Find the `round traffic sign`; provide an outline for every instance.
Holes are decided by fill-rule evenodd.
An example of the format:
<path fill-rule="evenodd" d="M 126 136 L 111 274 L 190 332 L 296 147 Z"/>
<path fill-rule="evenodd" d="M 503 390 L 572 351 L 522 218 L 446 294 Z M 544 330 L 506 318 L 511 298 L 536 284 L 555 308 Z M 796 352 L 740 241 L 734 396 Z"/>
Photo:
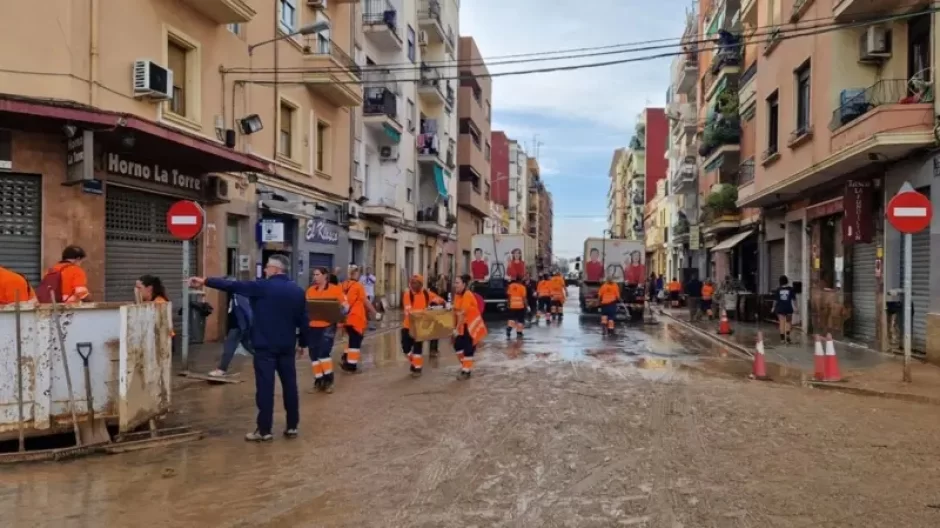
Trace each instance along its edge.
<path fill-rule="evenodd" d="M 181 240 L 191 240 L 200 234 L 204 228 L 205 218 L 205 213 L 202 207 L 198 203 L 187 200 L 181 200 L 174 203 L 169 209 L 167 213 L 167 228 L 171 235 Z"/>
<path fill-rule="evenodd" d="M 887 219 L 900 233 L 911 234 L 919 232 L 929 227 L 932 216 L 932 206 L 930 200 L 925 195 L 913 190 L 897 193 L 889 202 L 887 206 Z"/>

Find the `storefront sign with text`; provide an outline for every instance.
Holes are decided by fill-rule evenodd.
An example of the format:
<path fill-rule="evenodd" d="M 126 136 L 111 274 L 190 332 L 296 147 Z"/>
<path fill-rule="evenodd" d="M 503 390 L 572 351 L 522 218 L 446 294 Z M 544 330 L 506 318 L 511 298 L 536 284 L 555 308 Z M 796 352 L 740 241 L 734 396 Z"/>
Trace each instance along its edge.
<path fill-rule="evenodd" d="M 338 243 L 340 237 L 338 228 L 321 220 L 316 220 L 312 219 L 307 221 L 305 236 L 305 240 L 309 242 L 328 244 L 334 245 Z"/>
<path fill-rule="evenodd" d="M 846 184 L 843 199 L 843 239 L 845 244 L 862 243 L 871 243 L 873 232 L 874 185 L 872 180 L 848 180 Z"/>
<path fill-rule="evenodd" d="M 128 177 L 158 184 L 176 189 L 197 192 L 202 192 L 202 178 L 196 177 L 184 174 L 174 168 L 169 168 L 156 163 L 151 164 L 143 163 L 127 159 L 118 154 L 106 153 L 103 160 L 104 164 L 103 169 L 110 174 Z"/>

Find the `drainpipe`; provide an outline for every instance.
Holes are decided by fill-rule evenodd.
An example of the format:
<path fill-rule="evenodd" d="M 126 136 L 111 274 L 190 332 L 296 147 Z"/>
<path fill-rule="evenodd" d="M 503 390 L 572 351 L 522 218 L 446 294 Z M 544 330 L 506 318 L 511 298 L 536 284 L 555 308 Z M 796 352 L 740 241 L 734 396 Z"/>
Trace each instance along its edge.
<path fill-rule="evenodd" d="M 97 77 L 99 54 L 99 22 L 98 18 L 99 4 L 99 0 L 91 0 L 89 10 L 90 24 L 89 61 L 89 102 L 90 106 L 96 106 L 97 100 Z"/>
<path fill-rule="evenodd" d="M 357 147 L 356 138 L 357 128 L 362 120 L 361 112 L 362 106 L 351 109 L 350 117 L 350 129 L 349 172 L 350 176 L 347 194 L 347 199 L 351 201 L 353 198 L 353 184 L 356 176 L 355 167 L 355 151 Z M 357 8 L 359 2 L 349 4 L 350 18 L 350 39 L 353 62 L 357 61 L 356 50 L 358 43 L 356 29 Z M 363 84 L 360 84 L 360 88 L 364 91 Z M 360 69 L 360 76 L 363 74 Z"/>
<path fill-rule="evenodd" d="M 278 58 L 278 52 L 279 42 L 275 40 L 273 43 L 273 78 L 274 82 L 273 97 L 273 109 L 276 123 L 280 113 L 279 91 Z M 277 38 L 279 27 L 279 15 L 278 2 L 273 2 L 273 38 Z M 276 160 L 278 152 L 278 128 L 276 125 L 273 129 L 273 135 L 272 160 Z"/>

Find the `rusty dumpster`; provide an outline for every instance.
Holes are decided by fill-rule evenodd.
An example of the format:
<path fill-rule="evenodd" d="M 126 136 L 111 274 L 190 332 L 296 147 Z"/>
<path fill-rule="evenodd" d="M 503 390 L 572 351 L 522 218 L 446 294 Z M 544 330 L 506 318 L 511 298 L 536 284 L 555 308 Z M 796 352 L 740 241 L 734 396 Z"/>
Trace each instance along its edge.
<path fill-rule="evenodd" d="M 91 348 L 89 363 L 92 396 L 96 418 L 101 417 L 124 433 L 169 410 L 170 399 L 172 307 L 170 303 L 89 303 L 58 307 L 78 421 L 88 420 L 83 360 L 78 352 L 78 343 Z M 35 436 L 70 430 L 72 421 L 65 372 L 52 305 L 25 305 L 21 305 L 21 365 L 17 360 L 15 309 L 11 306 L 0 307 L 0 440 L 16 438 L 19 427 L 18 371 L 22 370 L 24 422 L 27 435 Z"/>

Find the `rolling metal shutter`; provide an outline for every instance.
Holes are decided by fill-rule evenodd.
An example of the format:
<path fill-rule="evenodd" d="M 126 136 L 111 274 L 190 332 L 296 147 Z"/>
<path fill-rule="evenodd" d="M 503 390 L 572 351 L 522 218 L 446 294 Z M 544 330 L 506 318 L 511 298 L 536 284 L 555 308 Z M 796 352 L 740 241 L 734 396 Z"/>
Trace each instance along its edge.
<path fill-rule="evenodd" d="M 871 345 L 876 342 L 878 309 L 877 300 L 877 282 L 875 276 L 876 244 L 872 243 L 867 244 L 857 243 L 852 246 L 852 331 L 853 337 Z"/>
<path fill-rule="evenodd" d="M 779 279 L 785 272 L 785 243 L 783 239 L 774 241 L 768 243 L 768 250 L 769 276 L 767 284 L 771 292 L 779 286 Z"/>
<path fill-rule="evenodd" d="M 926 352 L 926 318 L 929 308 L 930 276 L 930 233 L 929 228 L 912 236 L 912 256 L 913 266 L 912 285 L 914 313 L 913 324 L 912 349 L 922 353 Z"/>
<path fill-rule="evenodd" d="M 109 185 L 106 194 L 106 219 L 105 300 L 111 302 L 133 301 L 135 281 L 143 274 L 155 275 L 161 279 L 173 304 L 174 326 L 179 327 L 181 320 L 178 314 L 181 306 L 183 285 L 182 260 L 182 242 L 170 235 L 166 226 L 166 215 L 169 208 L 178 199 Z M 194 243 L 189 267 L 194 275 L 198 274 L 197 259 L 199 243 Z"/>
<path fill-rule="evenodd" d="M 42 198 L 41 192 L 42 176 L 32 175 L 0 174 L 0 249 L 0 266 L 4 267 L 24 275 L 35 288 L 41 279 L 41 234 L 42 216 L 41 212 Z"/>
<path fill-rule="evenodd" d="M 332 273 L 333 267 L 333 254 L 317 253 L 311 252 L 309 255 L 309 269 L 312 270 L 318 267 L 324 267 Z"/>

